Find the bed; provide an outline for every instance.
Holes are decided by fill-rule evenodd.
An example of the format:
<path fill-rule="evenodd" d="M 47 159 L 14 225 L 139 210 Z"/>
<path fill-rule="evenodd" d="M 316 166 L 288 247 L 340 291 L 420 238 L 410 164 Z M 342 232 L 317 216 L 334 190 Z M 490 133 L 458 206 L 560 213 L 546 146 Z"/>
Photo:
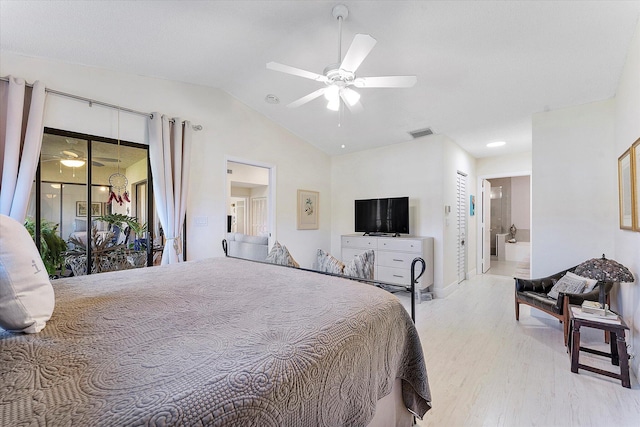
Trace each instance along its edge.
<path fill-rule="evenodd" d="M 213 258 L 167 266 L 130 270 L 61 279 L 53 282 L 56 299 L 55 311 L 43 331 L 36 334 L 14 334 L 0 330 L 0 425 L 167 425 L 262 426 L 360 426 L 411 423 L 412 413 L 421 418 L 432 404 L 421 343 L 411 318 L 395 296 L 371 285 L 285 267 L 229 258 Z M 389 420 L 390 410 L 402 409 Z"/>

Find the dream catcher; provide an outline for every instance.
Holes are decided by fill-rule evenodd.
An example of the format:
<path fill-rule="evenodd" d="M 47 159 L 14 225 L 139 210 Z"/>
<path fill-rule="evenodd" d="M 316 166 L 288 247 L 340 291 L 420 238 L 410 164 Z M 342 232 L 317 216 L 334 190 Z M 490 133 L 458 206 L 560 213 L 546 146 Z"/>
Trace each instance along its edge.
<path fill-rule="evenodd" d="M 121 207 L 125 201 L 130 202 L 129 194 L 126 189 L 128 184 L 128 179 L 124 174 L 120 173 L 120 111 L 118 108 L 118 127 L 117 131 L 118 139 L 117 143 L 118 147 L 117 166 L 117 172 L 109 176 L 109 182 L 111 189 L 107 204 L 109 204 L 113 201 L 117 202 Z"/>

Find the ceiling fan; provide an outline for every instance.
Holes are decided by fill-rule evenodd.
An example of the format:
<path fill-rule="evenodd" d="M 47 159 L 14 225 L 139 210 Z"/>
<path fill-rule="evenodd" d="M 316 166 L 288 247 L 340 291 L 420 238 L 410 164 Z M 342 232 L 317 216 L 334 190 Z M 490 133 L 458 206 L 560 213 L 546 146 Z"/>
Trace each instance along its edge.
<path fill-rule="evenodd" d="M 327 108 L 334 111 L 339 111 L 343 102 L 353 113 L 362 110 L 359 93 L 350 87 L 363 88 L 405 88 L 414 86 L 417 81 L 417 76 L 395 76 L 361 77 L 356 76 L 357 69 L 371 51 L 377 42 L 374 38 L 367 34 L 356 34 L 343 59 L 341 53 L 342 21 L 348 17 L 348 10 L 345 5 L 339 4 L 332 9 L 332 15 L 338 20 L 339 28 L 338 63 L 327 66 L 324 70 L 322 75 L 275 62 L 270 62 L 266 64 L 267 69 L 286 73 L 325 83 L 324 87 L 288 104 L 289 108 L 299 107 L 323 95 L 328 102 Z"/>
<path fill-rule="evenodd" d="M 59 161 L 62 165 L 75 168 L 85 166 L 87 159 L 83 151 L 72 148 L 66 148 L 55 154 L 42 153 L 43 162 L 54 161 Z M 97 167 L 103 167 L 105 166 L 104 162 L 118 162 L 118 159 L 103 157 L 93 157 L 92 166 Z M 77 141 L 70 139 L 64 139 L 70 145 L 75 145 Z"/>

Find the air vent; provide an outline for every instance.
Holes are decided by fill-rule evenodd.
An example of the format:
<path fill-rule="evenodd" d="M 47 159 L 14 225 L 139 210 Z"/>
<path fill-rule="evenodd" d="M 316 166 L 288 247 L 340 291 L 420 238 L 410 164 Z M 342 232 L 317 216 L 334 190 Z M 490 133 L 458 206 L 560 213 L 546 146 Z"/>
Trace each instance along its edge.
<path fill-rule="evenodd" d="M 233 173 L 232 169 L 227 169 L 227 174 L 232 174 Z"/>
<path fill-rule="evenodd" d="M 431 128 L 426 128 L 418 130 L 417 130 L 409 132 L 409 133 L 414 139 L 417 138 L 430 135 L 433 135 L 434 133 Z"/>

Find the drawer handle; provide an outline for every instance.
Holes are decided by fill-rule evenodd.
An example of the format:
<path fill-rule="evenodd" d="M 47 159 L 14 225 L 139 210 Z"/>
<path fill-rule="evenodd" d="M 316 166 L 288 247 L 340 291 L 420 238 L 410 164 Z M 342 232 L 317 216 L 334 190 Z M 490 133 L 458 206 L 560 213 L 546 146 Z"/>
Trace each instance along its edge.
<path fill-rule="evenodd" d="M 404 262 L 404 260 L 400 259 L 393 259 L 393 261 L 400 262 Z"/>
<path fill-rule="evenodd" d="M 399 275 L 394 274 L 393 277 L 401 278 L 405 278 L 403 277 L 405 276 Z"/>

